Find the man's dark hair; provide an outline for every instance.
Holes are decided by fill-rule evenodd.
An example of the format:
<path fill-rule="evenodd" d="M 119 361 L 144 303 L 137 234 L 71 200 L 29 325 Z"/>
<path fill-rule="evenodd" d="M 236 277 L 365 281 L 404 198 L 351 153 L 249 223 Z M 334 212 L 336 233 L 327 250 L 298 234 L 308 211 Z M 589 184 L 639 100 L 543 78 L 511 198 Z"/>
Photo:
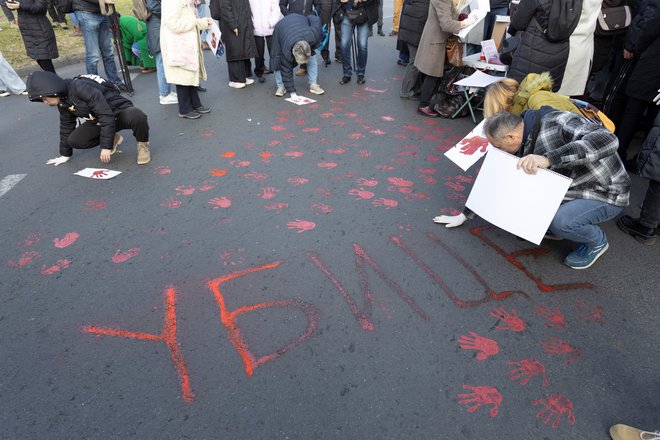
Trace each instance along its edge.
<path fill-rule="evenodd" d="M 512 131 L 520 125 L 523 121 L 521 117 L 512 113 L 506 111 L 502 111 L 494 114 L 485 121 L 484 128 L 484 133 L 488 136 L 494 139 L 499 139 Z"/>

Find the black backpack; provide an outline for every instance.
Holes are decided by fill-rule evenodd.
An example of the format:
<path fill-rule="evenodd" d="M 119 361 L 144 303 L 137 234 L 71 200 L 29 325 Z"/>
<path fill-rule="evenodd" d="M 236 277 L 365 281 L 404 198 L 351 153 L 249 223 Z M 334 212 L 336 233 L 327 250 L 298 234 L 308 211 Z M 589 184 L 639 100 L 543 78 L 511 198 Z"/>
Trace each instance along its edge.
<path fill-rule="evenodd" d="M 545 31 L 545 35 L 548 41 L 553 42 L 560 42 L 569 38 L 577 26 L 579 22 L 582 10 L 582 0 L 552 0 L 550 8 L 547 27 Z"/>

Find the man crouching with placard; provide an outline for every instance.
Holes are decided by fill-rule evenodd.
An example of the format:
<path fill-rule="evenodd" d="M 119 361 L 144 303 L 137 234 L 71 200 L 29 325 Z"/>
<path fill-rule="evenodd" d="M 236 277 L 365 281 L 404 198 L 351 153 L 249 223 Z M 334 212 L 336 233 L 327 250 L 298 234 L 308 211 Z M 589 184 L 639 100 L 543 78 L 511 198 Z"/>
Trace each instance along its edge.
<path fill-rule="evenodd" d="M 119 89 L 112 83 L 97 75 L 83 75 L 70 79 L 63 79 L 52 72 L 38 71 L 31 74 L 26 81 L 29 99 L 34 102 L 42 102 L 50 106 L 56 106 L 60 113 L 60 157 L 48 160 L 47 164 L 58 165 L 69 161 L 74 149 L 88 149 L 101 145 L 100 161 L 107 164 L 123 139 L 118 132 L 124 129 L 131 129 L 137 141 L 137 165 L 150 163 L 149 136 L 149 128 L 146 114 L 121 95 Z M 82 118 L 87 121 L 77 126 L 77 118 Z"/>

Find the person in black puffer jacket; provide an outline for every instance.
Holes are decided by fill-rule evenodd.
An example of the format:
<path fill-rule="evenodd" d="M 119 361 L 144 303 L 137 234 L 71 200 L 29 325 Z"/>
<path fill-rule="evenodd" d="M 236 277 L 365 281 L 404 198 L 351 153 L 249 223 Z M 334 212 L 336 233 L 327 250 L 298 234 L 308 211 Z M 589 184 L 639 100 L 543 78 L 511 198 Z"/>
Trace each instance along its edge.
<path fill-rule="evenodd" d="M 550 72 L 553 82 L 553 92 L 557 92 L 562 82 L 569 52 L 569 39 L 559 42 L 551 42 L 545 37 L 544 32 L 548 24 L 549 9 L 553 0 L 523 0 L 519 5 L 511 17 L 509 32 L 513 35 L 523 31 L 520 43 L 514 54 L 507 76 L 520 82 L 530 73 Z"/>
<path fill-rule="evenodd" d="M 37 71 L 29 76 L 26 82 L 29 100 L 33 102 L 42 102 L 50 106 L 57 107 L 60 114 L 60 157 L 47 161 L 47 164 L 58 165 L 69 161 L 73 153 L 73 149 L 88 149 L 100 145 L 101 149 L 100 160 L 105 163 L 109 162 L 117 147 L 124 139 L 117 132 L 130 127 L 137 141 L 137 163 L 141 165 L 150 162 L 149 139 L 149 129 L 147 117 L 139 108 L 134 107 L 132 102 L 121 95 L 117 86 L 97 75 L 83 75 L 70 79 L 64 79 L 51 72 Z M 77 126 L 77 118 L 85 119 L 87 121 Z"/>
<path fill-rule="evenodd" d="M 17 0 L 12 2 L 7 1 L 7 7 L 12 10 L 18 10 L 18 23 L 21 35 L 23 39 L 27 55 L 36 61 L 44 71 L 56 72 L 52 60 L 59 57 L 55 34 L 53 30 L 50 22 L 46 16 L 48 5 L 47 0 Z"/>
<path fill-rule="evenodd" d="M 409 60 L 404 75 L 400 97 L 403 98 L 411 98 L 415 95 L 415 91 L 418 87 L 419 70 L 415 67 L 414 63 L 422 32 L 427 19 L 430 0 L 406 0 L 402 9 L 399 24 L 399 29 L 397 41 L 397 50 L 409 53 Z"/>

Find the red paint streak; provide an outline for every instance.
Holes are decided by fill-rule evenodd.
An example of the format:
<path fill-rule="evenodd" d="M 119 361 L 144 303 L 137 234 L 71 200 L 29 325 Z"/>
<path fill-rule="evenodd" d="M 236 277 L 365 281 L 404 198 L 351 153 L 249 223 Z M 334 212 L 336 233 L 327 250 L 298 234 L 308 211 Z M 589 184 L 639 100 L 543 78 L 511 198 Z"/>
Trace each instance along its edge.
<path fill-rule="evenodd" d="M 313 109 L 317 109 L 321 107 L 319 104 L 312 104 L 308 106 L 308 108 Z"/>
<path fill-rule="evenodd" d="M 524 321 L 518 316 L 516 311 L 512 308 L 511 312 L 506 311 L 503 307 L 498 308 L 494 308 L 492 312 L 490 312 L 490 316 L 502 321 L 507 325 L 505 326 L 496 326 L 496 328 L 503 330 L 508 330 L 514 332 L 521 332 L 526 329 L 526 325 Z"/>
<path fill-rule="evenodd" d="M 316 127 L 307 127 L 309 128 L 304 128 L 302 131 L 306 133 L 316 133 L 320 131 L 320 128 Z"/>
<path fill-rule="evenodd" d="M 193 194 L 195 192 L 195 188 L 189 185 L 181 185 L 177 187 L 176 186 L 175 190 L 178 194 L 179 195 L 189 196 Z"/>
<path fill-rule="evenodd" d="M 52 275 L 62 270 L 67 268 L 71 266 L 71 261 L 64 259 L 60 259 L 54 265 L 49 267 L 45 265 L 42 265 L 40 272 L 43 275 Z"/>
<path fill-rule="evenodd" d="M 273 154 L 269 151 L 262 151 L 264 152 L 260 152 L 259 155 L 262 159 L 266 161 L 270 160 L 273 156 Z"/>
<path fill-rule="evenodd" d="M 213 130 L 208 130 L 206 131 L 202 131 L 200 134 L 200 136 L 205 138 L 209 138 L 214 136 L 216 132 Z"/>
<path fill-rule="evenodd" d="M 296 219 L 287 223 L 287 228 L 290 229 L 296 230 L 297 233 L 301 233 L 315 229 L 316 223 L 311 221 L 303 220 Z"/>
<path fill-rule="evenodd" d="M 288 120 L 288 118 L 286 117 L 281 117 L 276 119 L 276 122 L 281 123 L 287 122 Z"/>
<path fill-rule="evenodd" d="M 418 132 L 419 132 L 423 129 L 421 127 L 412 125 L 406 125 L 402 127 L 403 129 Z"/>
<path fill-rule="evenodd" d="M 343 127 L 347 124 L 345 123 L 347 122 L 343 121 L 336 120 L 331 122 L 331 125 L 342 127 Z"/>
<path fill-rule="evenodd" d="M 400 133 L 396 133 L 398 134 L 393 134 L 391 137 L 395 139 L 405 140 L 409 138 L 408 137 L 406 134 Z"/>
<path fill-rule="evenodd" d="M 535 359 L 529 358 L 530 359 L 525 359 L 515 362 L 507 362 L 508 365 L 516 366 L 508 372 L 512 381 L 518 381 L 520 378 L 520 385 L 526 385 L 534 376 L 540 375 L 543 379 L 543 387 L 548 387 L 548 380 L 546 374 L 546 368 L 542 363 Z"/>
<path fill-rule="evenodd" d="M 171 169 L 166 167 L 161 167 L 156 170 L 156 173 L 162 175 L 169 174 L 171 173 Z"/>
<path fill-rule="evenodd" d="M 333 117 L 336 115 L 333 113 L 327 112 L 325 113 L 321 113 L 319 116 L 322 118 L 328 118 Z"/>
<path fill-rule="evenodd" d="M 420 176 L 423 181 L 428 184 L 433 184 L 437 183 L 437 180 L 431 176 L 427 175 L 422 175 Z"/>
<path fill-rule="evenodd" d="M 177 328 L 176 311 L 176 293 L 174 288 L 168 288 L 165 293 L 165 306 L 166 310 L 161 333 L 158 335 L 107 328 L 90 326 L 83 327 L 82 331 L 85 332 L 99 335 L 123 337 L 133 339 L 164 342 L 169 349 L 172 362 L 176 369 L 181 388 L 182 398 L 187 403 L 192 403 L 194 396 L 190 386 L 190 379 L 183 355 L 176 337 Z"/>
<path fill-rule="evenodd" d="M 528 255 L 539 256 L 548 253 L 550 249 L 544 248 L 532 248 L 519 251 L 513 253 L 509 253 L 505 251 L 484 235 L 483 231 L 493 229 L 496 227 L 489 225 L 471 228 L 470 232 L 477 237 L 503 257 L 510 263 L 521 271 L 537 285 L 538 289 L 544 292 L 548 292 L 564 290 L 585 289 L 589 289 L 593 288 L 593 284 L 589 283 L 574 283 L 550 285 L 544 284 L 540 279 L 536 277 L 521 263 L 517 259 L 518 256 Z"/>
<path fill-rule="evenodd" d="M 321 189 L 316 190 L 316 193 L 321 195 L 324 197 L 329 198 L 333 196 L 333 193 L 330 191 L 324 188 L 319 188 Z"/>
<path fill-rule="evenodd" d="M 225 151 L 227 152 L 220 153 L 220 157 L 227 158 L 231 158 L 235 157 L 236 153 L 235 151 Z"/>
<path fill-rule="evenodd" d="M 355 200 L 365 200 L 373 198 L 376 195 L 372 192 L 364 190 L 352 189 L 348 191 L 348 194 L 355 197 Z"/>
<path fill-rule="evenodd" d="M 267 200 L 272 199 L 276 196 L 279 191 L 278 189 L 271 187 L 264 187 L 266 188 L 261 188 L 261 194 L 258 196 L 260 197 Z"/>
<path fill-rule="evenodd" d="M 418 172 L 421 174 L 433 174 L 437 172 L 437 169 L 433 168 L 418 168 L 417 171 Z"/>
<path fill-rule="evenodd" d="M 232 201 L 229 199 L 225 197 L 222 197 L 218 198 L 214 198 L 210 200 L 209 200 L 208 204 L 212 206 L 214 208 L 212 209 L 224 208 L 228 208 L 232 205 Z"/>
<path fill-rule="evenodd" d="M 354 118 L 359 116 L 357 115 L 359 114 L 353 113 L 348 112 L 350 113 L 345 113 L 345 116 Z"/>
<path fill-rule="evenodd" d="M 401 151 L 397 153 L 397 156 L 402 157 L 416 157 L 420 154 L 416 151 Z"/>
<path fill-rule="evenodd" d="M 391 121 L 395 121 L 396 119 L 394 117 L 388 116 L 381 116 L 381 120 L 391 122 Z"/>
<path fill-rule="evenodd" d="M 564 414 L 567 414 L 567 420 L 570 425 L 574 425 L 576 422 L 576 418 L 573 411 L 573 406 L 570 400 L 558 393 L 552 393 L 545 399 L 540 399 L 532 402 L 533 407 L 540 404 L 545 406 L 543 409 L 537 413 L 536 418 L 542 419 L 543 423 L 547 425 L 554 418 L 551 427 L 557 429 L 560 425 L 561 419 Z"/>
<path fill-rule="evenodd" d="M 300 151 L 289 151 L 283 154 L 287 157 L 299 158 L 303 156 L 304 154 L 304 152 Z"/>
<path fill-rule="evenodd" d="M 316 203 L 311 205 L 311 208 L 314 210 L 324 214 L 328 214 L 332 212 L 333 208 L 330 206 L 326 204 L 320 203 Z"/>
<path fill-rule="evenodd" d="M 277 202 L 279 203 L 275 203 L 269 204 L 264 206 L 264 209 L 268 211 L 280 211 L 289 207 L 288 203 L 282 202 Z"/>
<path fill-rule="evenodd" d="M 365 263 L 369 265 L 374 272 L 387 284 L 389 288 L 393 291 L 423 320 L 429 320 L 429 317 L 403 289 L 400 285 L 391 279 L 384 271 L 366 252 L 362 247 L 355 243 L 353 244 L 356 268 L 358 275 L 360 290 L 364 303 L 363 309 L 359 308 L 356 303 L 326 265 L 315 252 L 307 252 L 308 258 L 316 265 L 319 270 L 327 276 L 345 300 L 349 306 L 353 315 L 359 323 L 363 330 L 369 331 L 374 329 L 374 324 L 371 318 L 372 307 L 374 303 L 374 297 L 369 284 Z"/>
<path fill-rule="evenodd" d="M 470 331 L 470 336 L 466 335 L 463 335 L 457 340 L 461 348 L 467 350 L 474 350 L 479 352 L 476 355 L 476 359 L 480 361 L 484 360 L 499 353 L 499 344 L 494 340 L 480 336 L 474 332 Z"/>
<path fill-rule="evenodd" d="M 292 139 L 297 137 L 297 135 L 293 133 L 284 133 L 282 136 L 282 138 L 287 139 Z"/>
<path fill-rule="evenodd" d="M 234 161 L 230 162 L 230 164 L 238 168 L 247 167 L 251 165 L 251 162 L 249 161 Z"/>
<path fill-rule="evenodd" d="M 80 236 L 77 232 L 72 232 L 67 234 L 61 239 L 57 238 L 56 237 L 53 241 L 55 247 L 62 249 L 67 247 L 74 243 Z"/>
<path fill-rule="evenodd" d="M 463 384 L 463 388 L 473 392 L 458 394 L 457 398 L 461 399 L 457 402 L 461 405 L 469 405 L 466 411 L 471 413 L 483 406 L 492 405 L 489 413 L 491 417 L 497 416 L 502 402 L 502 397 L 500 393 L 496 388 L 488 386 L 472 386 Z"/>
<path fill-rule="evenodd" d="M 267 176 L 269 175 L 262 173 L 254 172 L 250 172 L 243 175 L 243 178 L 252 180 L 257 181 L 262 181 L 269 177 Z"/>
<path fill-rule="evenodd" d="M 33 245 L 40 241 L 40 239 L 45 235 L 42 233 L 32 233 L 27 236 L 25 241 L 22 243 L 16 243 L 21 247 L 28 247 Z"/>
<path fill-rule="evenodd" d="M 564 329 L 567 328 L 567 322 L 564 316 L 561 311 L 557 308 L 552 310 L 544 305 L 540 305 L 535 308 L 534 313 L 539 316 L 547 320 L 545 323 L 546 326 L 552 328 Z"/>
<path fill-rule="evenodd" d="M 604 312 L 603 307 L 599 305 L 589 306 L 586 302 L 582 300 L 578 300 L 575 304 L 575 309 L 578 311 L 580 319 L 587 321 L 596 322 L 600 324 L 604 323 Z"/>
<path fill-rule="evenodd" d="M 275 146 L 283 144 L 282 143 L 282 142 L 278 140 L 270 140 L 267 145 L 271 147 Z"/>
<path fill-rule="evenodd" d="M 347 150 L 343 148 L 330 148 L 326 150 L 328 153 L 335 154 L 344 154 Z"/>
<path fill-rule="evenodd" d="M 131 248 L 130 250 L 124 251 L 117 250 L 111 260 L 115 263 L 121 263 L 126 261 L 134 257 L 140 253 L 140 248 Z"/>
<path fill-rule="evenodd" d="M 440 158 L 433 156 L 429 156 L 424 160 L 431 162 L 436 162 L 440 161 Z"/>
<path fill-rule="evenodd" d="M 209 169 L 209 174 L 213 176 L 220 177 L 224 176 L 227 174 L 227 170 L 225 169 L 211 169 L 210 171 Z"/>
<path fill-rule="evenodd" d="M 90 200 L 86 202 L 85 201 L 85 206 L 81 209 L 85 212 L 92 212 L 104 209 L 107 207 L 107 202 L 106 202 L 102 200 Z"/>
<path fill-rule="evenodd" d="M 322 168 L 331 169 L 337 167 L 337 163 L 329 162 L 320 162 L 316 164 L 318 168 Z"/>
<path fill-rule="evenodd" d="M 390 183 L 396 186 L 403 187 L 410 187 L 414 185 L 414 183 L 408 180 L 398 177 L 391 177 L 387 179 Z"/>
<path fill-rule="evenodd" d="M 178 208 L 181 206 L 181 202 L 178 198 L 174 197 L 170 197 L 172 198 L 167 198 L 164 203 L 160 204 L 160 206 L 167 208 L 174 209 Z"/>
<path fill-rule="evenodd" d="M 287 182 L 297 186 L 307 184 L 309 181 L 309 179 L 295 176 L 296 177 L 291 177 L 287 179 Z"/>
<path fill-rule="evenodd" d="M 372 201 L 372 205 L 376 207 L 385 207 L 385 209 L 389 209 L 394 208 L 398 206 L 398 202 L 396 200 L 381 198 L 379 198 Z"/>
<path fill-rule="evenodd" d="M 285 131 L 286 129 L 287 128 L 281 125 L 275 125 L 277 126 L 273 126 L 270 128 L 274 131 Z"/>
<path fill-rule="evenodd" d="M 583 353 L 581 349 L 566 342 L 552 335 L 549 340 L 541 341 L 541 346 L 545 353 L 552 354 L 566 355 L 570 357 L 563 362 L 568 365 L 577 360 L 582 360 L 584 357 Z"/>
<path fill-rule="evenodd" d="M 366 158 L 367 158 L 371 157 L 372 153 L 368 150 L 360 150 L 358 153 L 359 157 Z"/>
<path fill-rule="evenodd" d="M 362 186 L 370 187 L 374 187 L 378 185 L 378 181 L 374 179 L 370 179 L 360 178 L 356 180 L 356 184 Z"/>
<path fill-rule="evenodd" d="M 23 267 L 27 265 L 40 257 L 40 253 L 33 251 L 27 251 L 29 252 L 24 252 L 18 260 L 19 261 L 9 260 L 8 263 L 9 267 L 18 268 Z"/>
<path fill-rule="evenodd" d="M 347 135 L 348 138 L 355 140 L 361 139 L 365 137 L 363 134 L 359 133 L 352 133 Z"/>
<path fill-rule="evenodd" d="M 376 165 L 376 168 L 382 171 L 394 171 L 395 169 L 395 167 L 388 165 L 382 164 L 378 164 L 380 165 Z"/>
<path fill-rule="evenodd" d="M 318 321 L 318 310 L 311 304 L 295 300 L 287 300 L 267 302 L 241 307 L 233 311 L 227 309 L 224 296 L 219 287 L 224 283 L 243 276 L 261 271 L 275 268 L 283 263 L 280 261 L 235 272 L 213 280 L 209 281 L 208 285 L 213 293 L 220 310 L 220 321 L 228 331 L 228 336 L 243 361 L 246 374 L 252 376 L 256 368 L 270 361 L 275 360 L 287 352 L 309 339 L 316 329 Z M 247 343 L 237 324 L 236 320 L 240 315 L 262 309 L 274 307 L 287 308 L 295 308 L 304 312 L 308 319 L 308 324 L 306 330 L 290 343 L 276 351 L 258 358 L 251 352 Z"/>
<path fill-rule="evenodd" d="M 216 182 L 210 181 L 204 181 L 202 186 L 198 188 L 199 190 L 200 191 L 205 192 L 213 189 L 217 186 Z"/>
<path fill-rule="evenodd" d="M 425 124 L 426 125 L 435 125 L 439 124 L 439 122 L 435 120 L 430 119 L 426 119 L 421 122 Z"/>

